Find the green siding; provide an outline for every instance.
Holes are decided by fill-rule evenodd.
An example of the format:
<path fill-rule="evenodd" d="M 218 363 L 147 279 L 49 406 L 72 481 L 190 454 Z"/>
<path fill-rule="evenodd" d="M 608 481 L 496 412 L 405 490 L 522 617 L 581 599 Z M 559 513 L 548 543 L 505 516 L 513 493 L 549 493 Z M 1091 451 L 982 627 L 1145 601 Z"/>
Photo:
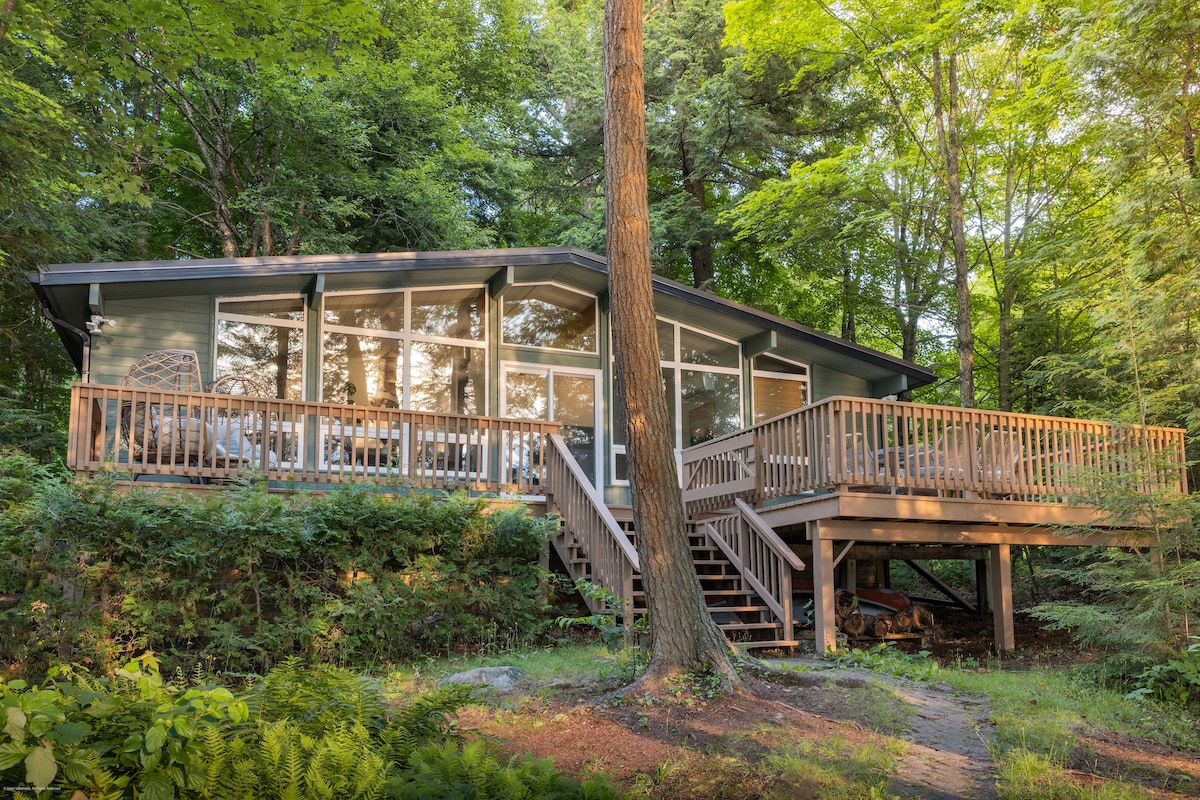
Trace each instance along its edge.
<path fill-rule="evenodd" d="M 828 397 L 840 395 L 865 397 L 870 396 L 870 385 L 865 379 L 840 372 L 825 367 L 813 366 L 810 378 L 810 386 L 813 403 Z"/>
<path fill-rule="evenodd" d="M 119 384 L 129 368 L 138 358 L 156 350 L 173 349 L 195 350 L 198 355 L 203 378 L 206 382 L 212 379 L 213 299 L 208 295 L 183 297 L 164 297 L 141 300 L 107 300 L 104 307 L 106 316 L 116 321 L 116 328 L 105 326 L 100 334 L 93 337 L 91 363 L 91 383 Z"/>

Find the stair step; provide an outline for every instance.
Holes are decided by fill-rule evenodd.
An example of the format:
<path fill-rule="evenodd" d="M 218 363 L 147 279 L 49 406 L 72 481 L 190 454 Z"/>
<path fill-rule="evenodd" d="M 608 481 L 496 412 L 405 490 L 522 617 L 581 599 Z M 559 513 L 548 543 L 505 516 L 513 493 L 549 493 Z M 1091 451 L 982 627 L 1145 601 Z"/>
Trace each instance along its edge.
<path fill-rule="evenodd" d="M 770 610 L 768 606 L 762 605 L 751 605 L 729 606 L 721 605 L 723 606 L 709 606 L 708 609 L 711 613 L 725 612 L 732 613 L 748 613 L 765 612 Z"/>
<path fill-rule="evenodd" d="M 739 622 L 735 623 L 721 623 L 717 626 L 723 630 L 755 630 L 774 629 L 779 626 L 774 622 Z"/>
<path fill-rule="evenodd" d="M 740 650 L 759 649 L 792 648 L 800 646 L 800 640 L 771 639 L 771 640 L 736 642 L 732 642 L 732 646 Z"/>

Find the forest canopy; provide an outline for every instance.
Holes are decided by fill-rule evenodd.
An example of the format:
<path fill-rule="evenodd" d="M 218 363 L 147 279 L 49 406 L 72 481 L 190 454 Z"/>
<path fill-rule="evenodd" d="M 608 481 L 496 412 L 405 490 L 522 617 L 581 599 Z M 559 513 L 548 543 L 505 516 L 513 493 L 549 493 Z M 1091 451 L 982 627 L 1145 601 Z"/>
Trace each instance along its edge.
<path fill-rule="evenodd" d="M 649 192 L 655 269 L 669 277 L 936 368 L 943 379 L 918 399 L 1019 411 L 1067 414 L 1197 428 L 1200 168 L 1198 164 L 1200 20 L 1189 2 L 1090 0 L 1081 5 L 857 0 L 832 6 L 813 0 L 669 0 L 645 6 Z M 550 245 L 604 251 L 601 7 L 595 0 L 372 0 L 299 6 L 274 0 L 143 2 L 7 0 L 0 9 L 0 254 L 3 271 L 0 437 L 49 458 L 72 372 L 23 277 L 43 263 Z"/>

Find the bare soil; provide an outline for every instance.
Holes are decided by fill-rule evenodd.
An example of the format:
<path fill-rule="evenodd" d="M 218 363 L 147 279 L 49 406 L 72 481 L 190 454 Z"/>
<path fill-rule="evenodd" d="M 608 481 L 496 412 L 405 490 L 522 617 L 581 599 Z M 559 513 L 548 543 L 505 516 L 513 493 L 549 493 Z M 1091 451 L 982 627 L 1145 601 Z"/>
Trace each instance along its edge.
<path fill-rule="evenodd" d="M 501 698 L 495 705 L 464 710 L 459 728 L 487 738 L 505 754 L 550 758 L 559 769 L 578 778 L 602 772 L 633 795 L 665 799 L 744 800 L 822 797 L 819 777 L 803 776 L 780 780 L 778 769 L 766 761 L 774 750 L 799 743 L 825 758 L 849 760 L 863 744 L 894 753 L 895 763 L 885 788 L 889 796 L 938 800 L 987 800 L 998 797 L 988 744 L 989 710 L 982 698 L 965 696 L 944 685 L 916 683 L 848 669 L 831 669 L 820 661 L 821 671 L 800 672 L 755 668 L 744 672 L 747 693 L 710 699 L 687 691 L 679 698 L 656 702 L 629 696 L 618 702 L 599 702 L 615 685 L 571 685 L 518 687 L 519 703 Z M 1069 775 L 1084 787 L 1117 778 L 1139 784 L 1154 796 L 1165 798 L 1200 797 L 1200 753 L 1170 750 L 1152 742 L 1098 730 L 1083 736 Z M 991 653 L 990 622 L 974 615 L 943 613 L 932 655 L 945 662 L 985 662 Z M 1076 652 L 1063 633 L 1039 629 L 1031 619 L 1018 619 L 1018 651 L 1005 659 L 1005 669 L 1088 660 L 1089 654 Z"/>

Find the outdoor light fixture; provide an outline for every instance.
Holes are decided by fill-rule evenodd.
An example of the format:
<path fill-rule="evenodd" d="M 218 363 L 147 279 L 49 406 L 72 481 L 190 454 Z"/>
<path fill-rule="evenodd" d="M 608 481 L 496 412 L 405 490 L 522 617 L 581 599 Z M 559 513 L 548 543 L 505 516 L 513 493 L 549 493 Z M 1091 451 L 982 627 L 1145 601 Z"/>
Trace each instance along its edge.
<path fill-rule="evenodd" d="M 100 333 L 102 325 L 106 324 L 110 327 L 116 327 L 116 320 L 109 318 L 105 318 L 101 315 L 95 313 L 85 324 L 86 329 L 90 334 L 95 335 Z"/>

